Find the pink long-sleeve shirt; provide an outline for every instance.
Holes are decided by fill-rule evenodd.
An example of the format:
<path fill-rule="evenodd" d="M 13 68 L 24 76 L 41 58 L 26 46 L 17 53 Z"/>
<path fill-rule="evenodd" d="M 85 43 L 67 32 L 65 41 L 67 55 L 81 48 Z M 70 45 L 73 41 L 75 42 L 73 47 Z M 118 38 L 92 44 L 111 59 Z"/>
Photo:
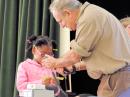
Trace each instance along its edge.
<path fill-rule="evenodd" d="M 27 89 L 27 84 L 30 83 L 38 84 L 42 84 L 42 80 L 41 80 L 43 76 L 52 76 L 52 70 L 44 67 L 39 64 L 35 61 L 31 59 L 29 59 L 25 60 L 26 61 L 20 63 L 18 69 L 17 73 L 16 86 L 19 92 L 20 91 Z"/>

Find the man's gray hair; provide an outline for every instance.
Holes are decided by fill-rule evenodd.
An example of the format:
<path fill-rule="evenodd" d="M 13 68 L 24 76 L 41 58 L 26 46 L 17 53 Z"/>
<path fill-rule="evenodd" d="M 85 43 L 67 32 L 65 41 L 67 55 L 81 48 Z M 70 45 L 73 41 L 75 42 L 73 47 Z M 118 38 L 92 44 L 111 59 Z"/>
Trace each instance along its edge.
<path fill-rule="evenodd" d="M 82 4 L 82 3 L 77 0 L 53 0 L 53 2 L 51 3 L 49 8 L 51 12 L 54 10 L 59 11 L 63 11 L 64 8 L 66 8 L 70 10 L 76 9 L 80 7 Z"/>

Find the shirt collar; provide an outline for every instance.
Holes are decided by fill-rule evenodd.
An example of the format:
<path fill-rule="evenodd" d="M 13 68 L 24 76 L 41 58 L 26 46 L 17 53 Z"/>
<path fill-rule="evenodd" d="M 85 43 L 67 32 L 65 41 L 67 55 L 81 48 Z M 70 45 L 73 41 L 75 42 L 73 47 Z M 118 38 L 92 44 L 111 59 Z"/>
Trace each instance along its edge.
<path fill-rule="evenodd" d="M 89 4 L 90 6 L 90 3 L 89 2 L 85 2 L 80 8 L 80 10 L 79 14 L 77 18 L 77 22 L 79 18 L 83 13 L 85 9 Z"/>
<path fill-rule="evenodd" d="M 29 59 L 26 60 L 26 61 L 31 64 L 38 65 L 36 66 L 41 66 L 41 64 L 38 64 L 35 60 Z"/>

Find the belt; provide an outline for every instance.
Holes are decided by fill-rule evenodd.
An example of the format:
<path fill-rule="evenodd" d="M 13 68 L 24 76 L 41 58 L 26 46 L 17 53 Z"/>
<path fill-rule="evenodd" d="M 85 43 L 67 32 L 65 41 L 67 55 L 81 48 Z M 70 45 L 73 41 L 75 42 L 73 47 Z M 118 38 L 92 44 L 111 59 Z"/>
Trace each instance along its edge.
<path fill-rule="evenodd" d="M 130 63 L 126 63 L 126 66 L 118 70 L 117 72 L 120 71 L 130 71 Z"/>
<path fill-rule="evenodd" d="M 126 65 L 122 68 L 118 70 L 115 72 L 114 73 L 125 71 L 130 71 L 130 63 L 127 63 L 126 61 Z M 100 79 L 104 76 L 106 75 L 106 74 L 102 74 L 100 78 L 98 79 Z M 109 75 L 111 74 L 107 74 L 108 75 Z"/>

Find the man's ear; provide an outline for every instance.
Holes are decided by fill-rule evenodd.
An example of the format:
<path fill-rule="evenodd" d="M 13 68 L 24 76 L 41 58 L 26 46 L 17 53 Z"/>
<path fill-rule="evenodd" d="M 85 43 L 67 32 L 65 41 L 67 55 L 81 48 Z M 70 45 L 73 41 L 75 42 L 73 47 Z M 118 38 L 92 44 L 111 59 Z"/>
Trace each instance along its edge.
<path fill-rule="evenodd" d="M 70 15 L 72 12 L 68 9 L 64 9 L 63 11 L 66 15 Z"/>

